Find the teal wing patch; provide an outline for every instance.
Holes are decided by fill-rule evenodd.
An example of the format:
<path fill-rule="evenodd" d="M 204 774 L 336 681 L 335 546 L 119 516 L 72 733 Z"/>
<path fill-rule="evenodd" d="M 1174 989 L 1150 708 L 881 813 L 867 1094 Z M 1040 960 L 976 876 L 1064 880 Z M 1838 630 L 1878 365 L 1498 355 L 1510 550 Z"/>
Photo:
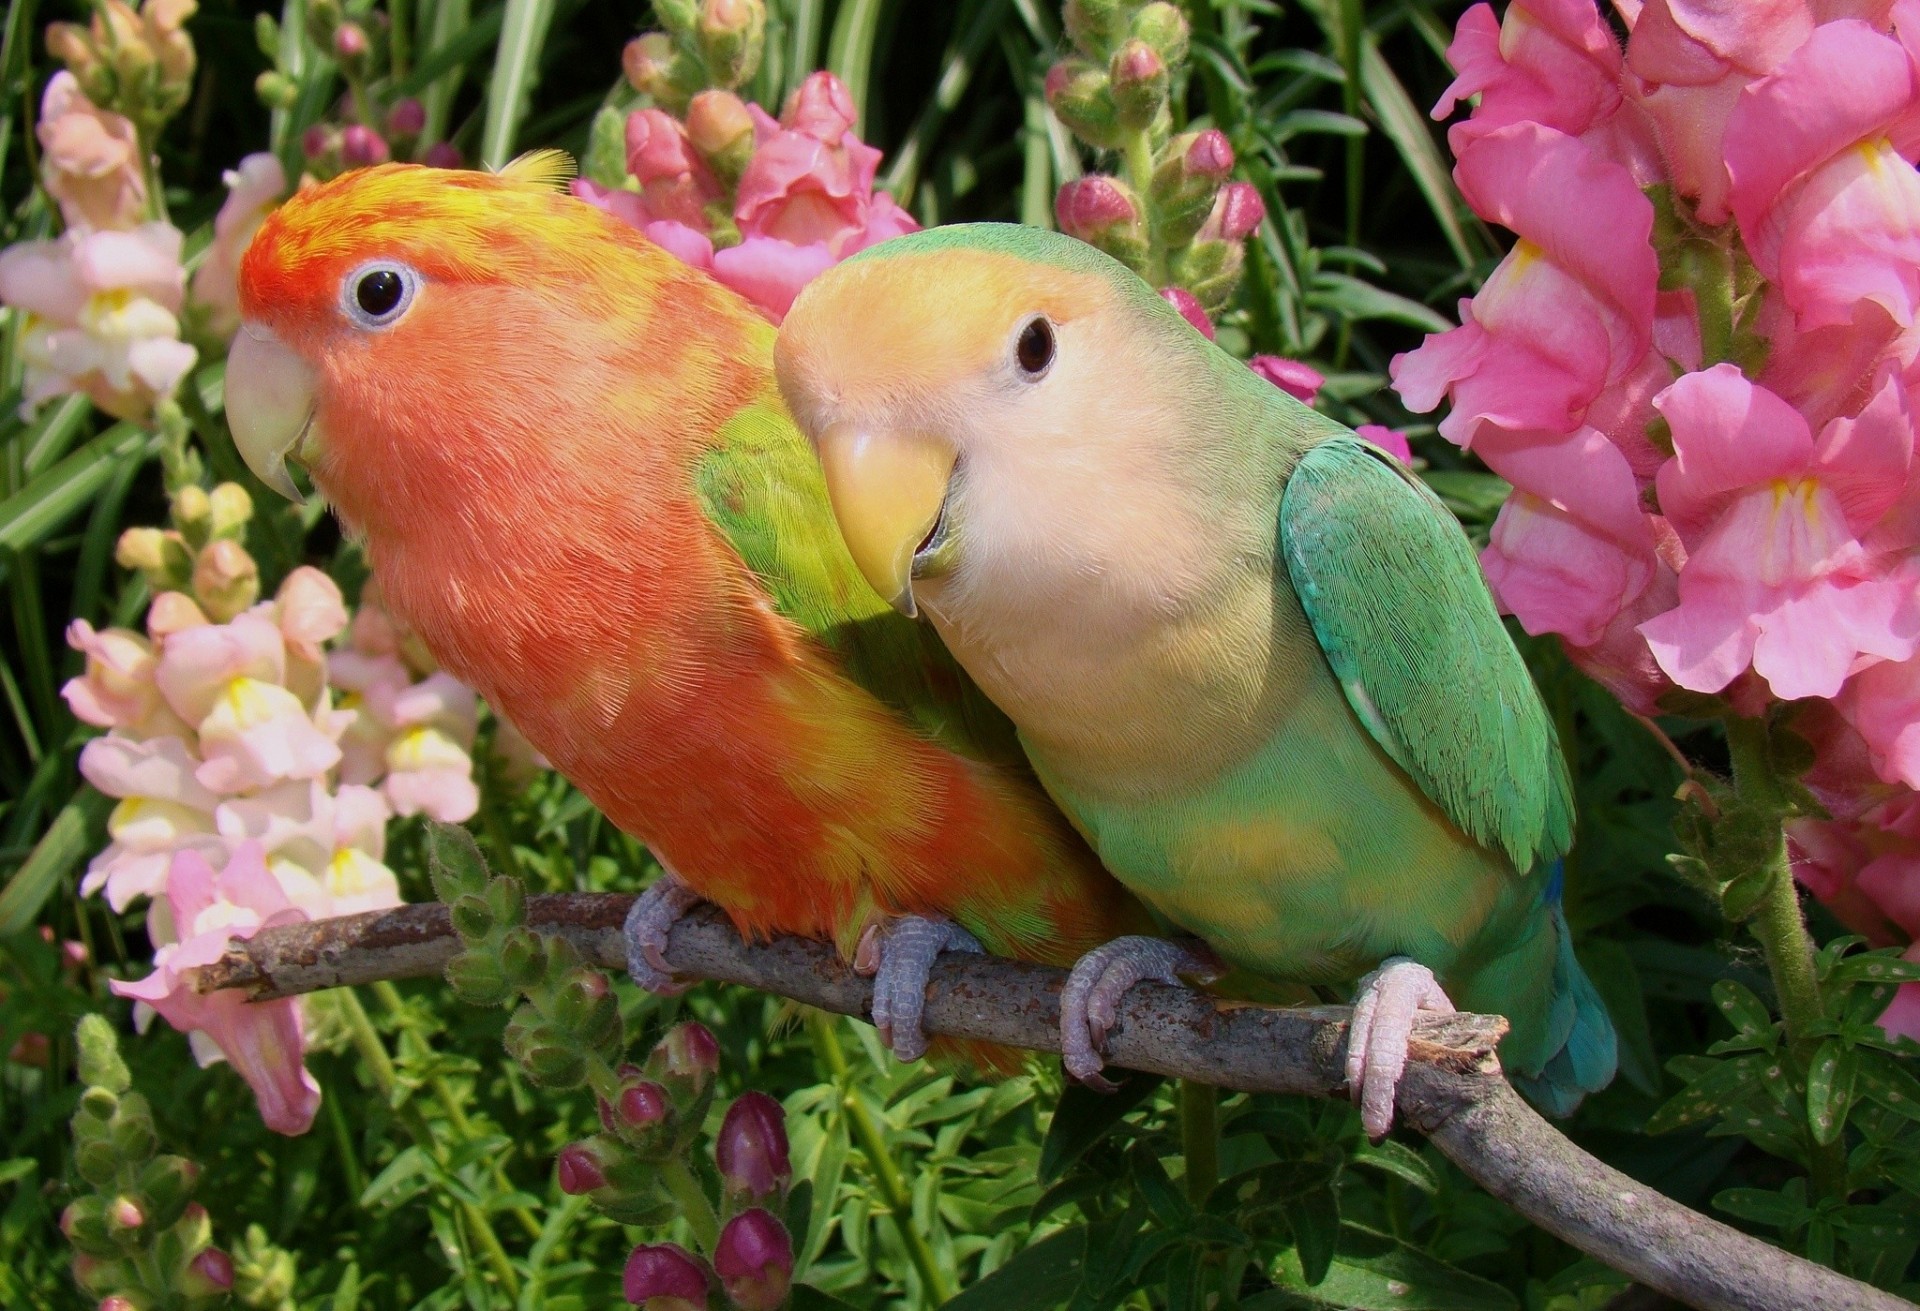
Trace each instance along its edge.
<path fill-rule="evenodd" d="M 1548 712 L 1490 597 L 1470 543 L 1438 498 L 1396 460 L 1349 435 L 1316 444 L 1301 458 L 1285 487 L 1280 514 L 1280 545 L 1295 592 L 1354 712 L 1376 740 L 1459 829 L 1487 847 L 1502 849 L 1522 873 L 1561 855 L 1571 845 L 1573 818 L 1570 781 Z"/>
<path fill-rule="evenodd" d="M 1011 725 L 964 673 L 929 625 L 902 616 L 871 589 L 849 556 L 833 519 L 823 477 L 810 447 L 785 410 L 771 400 L 739 411 L 721 430 L 695 472 L 695 492 L 704 513 L 761 584 L 777 611 L 835 654 L 850 679 L 907 717 L 929 736 L 963 755 L 1011 764 L 1025 762 Z"/>

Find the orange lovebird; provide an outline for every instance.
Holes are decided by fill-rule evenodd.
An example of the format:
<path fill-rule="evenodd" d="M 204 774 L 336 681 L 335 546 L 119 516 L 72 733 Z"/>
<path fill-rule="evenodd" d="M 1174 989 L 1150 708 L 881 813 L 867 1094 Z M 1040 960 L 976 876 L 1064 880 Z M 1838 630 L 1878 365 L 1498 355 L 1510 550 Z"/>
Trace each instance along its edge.
<path fill-rule="evenodd" d="M 243 323 L 228 360 L 227 410 L 239 450 L 263 481 L 292 496 L 285 460 L 298 460 L 368 556 L 385 600 L 449 671 L 479 690 L 620 828 L 647 844 L 667 871 L 637 901 L 627 924 L 631 974 L 656 992 L 678 988 L 661 954 L 673 921 L 701 898 L 720 905 L 747 936 L 784 932 L 828 939 L 876 978 L 874 1021 L 902 1060 L 926 1050 L 920 1021 L 928 970 L 940 950 L 985 951 L 1060 964 L 1147 922 L 1036 785 L 1010 728 L 926 628 L 900 615 L 864 581 L 836 530 L 821 472 L 772 380 L 773 328 L 742 299 L 600 210 L 565 194 L 566 157 L 546 151 L 491 175 L 388 164 L 302 190 L 264 223 L 241 263 Z"/>

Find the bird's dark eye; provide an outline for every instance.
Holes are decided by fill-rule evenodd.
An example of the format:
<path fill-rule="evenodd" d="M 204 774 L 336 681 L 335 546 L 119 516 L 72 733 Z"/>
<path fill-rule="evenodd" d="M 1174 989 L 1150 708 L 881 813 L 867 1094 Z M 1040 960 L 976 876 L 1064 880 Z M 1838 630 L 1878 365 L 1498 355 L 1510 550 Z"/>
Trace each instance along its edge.
<path fill-rule="evenodd" d="M 364 266 L 349 274 L 342 288 L 342 306 L 348 317 L 363 328 L 383 328 L 398 320 L 410 304 L 419 284 L 419 275 L 404 264 L 382 262 Z"/>
<path fill-rule="evenodd" d="M 400 302 L 404 289 L 400 275 L 392 270 L 384 269 L 368 273 L 360 279 L 356 289 L 356 299 L 361 309 L 371 317 L 380 318 L 390 313 Z"/>
<path fill-rule="evenodd" d="M 1035 316 L 1022 330 L 1016 344 L 1016 359 L 1022 371 L 1030 377 L 1036 378 L 1045 373 L 1055 357 L 1055 339 L 1051 325 L 1045 317 Z"/>

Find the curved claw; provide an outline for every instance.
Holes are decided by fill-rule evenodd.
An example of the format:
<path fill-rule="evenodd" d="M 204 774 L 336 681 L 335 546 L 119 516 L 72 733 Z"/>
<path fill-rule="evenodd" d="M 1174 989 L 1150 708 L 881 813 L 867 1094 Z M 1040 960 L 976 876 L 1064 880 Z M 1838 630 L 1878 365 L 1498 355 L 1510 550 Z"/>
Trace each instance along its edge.
<path fill-rule="evenodd" d="M 623 927 L 627 950 L 627 966 L 630 977 L 641 988 L 656 995 L 673 996 L 687 991 L 693 983 L 676 979 L 663 954 L 673 925 L 702 899 L 662 862 L 664 873 L 638 897 L 630 910 Z"/>
<path fill-rule="evenodd" d="M 1406 1067 L 1412 1022 L 1417 1012 L 1452 1013 L 1455 1008 L 1430 970 L 1407 957 L 1392 957 L 1361 980 L 1356 995 L 1348 1037 L 1346 1074 L 1350 1097 L 1361 1109 L 1363 1127 L 1373 1142 L 1384 1140 L 1393 1124 L 1398 1083 Z"/>
<path fill-rule="evenodd" d="M 924 1056 L 928 1045 L 922 1024 L 928 978 L 935 959 L 943 951 L 983 952 L 983 947 L 970 933 L 948 919 L 908 915 L 869 924 L 856 947 L 854 967 L 857 972 L 875 977 L 872 1016 L 876 1028 L 897 1059 L 907 1063 Z"/>
<path fill-rule="evenodd" d="M 1211 950 L 1197 940 L 1179 941 L 1136 935 L 1117 938 L 1089 952 L 1077 961 L 1061 994 L 1062 1059 L 1070 1076 L 1099 1091 L 1112 1091 L 1115 1085 L 1100 1074 L 1105 1064 L 1101 1054 L 1109 1030 L 1116 1024 L 1118 1002 L 1134 984 L 1145 980 L 1177 985 L 1183 975 L 1204 983 L 1220 976 L 1225 970 Z"/>

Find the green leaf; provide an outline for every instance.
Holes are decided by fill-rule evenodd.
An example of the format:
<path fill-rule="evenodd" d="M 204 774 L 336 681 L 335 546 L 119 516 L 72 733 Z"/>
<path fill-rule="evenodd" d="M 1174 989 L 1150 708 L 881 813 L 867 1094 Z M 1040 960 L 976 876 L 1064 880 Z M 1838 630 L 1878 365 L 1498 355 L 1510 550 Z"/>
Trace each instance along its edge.
<path fill-rule="evenodd" d="M 1854 1077 L 1857 1093 L 1886 1109 L 1910 1120 L 1920 1122 L 1920 1080 L 1906 1070 L 1897 1059 L 1878 1052 L 1861 1053 Z"/>
<path fill-rule="evenodd" d="M 1160 1076 L 1129 1072 L 1113 1093 L 1099 1093 L 1076 1082 L 1069 1082 L 1055 1110 L 1039 1155 L 1039 1182 L 1046 1184 L 1054 1181 L 1108 1131 L 1157 1089 L 1162 1082 Z"/>
<path fill-rule="evenodd" d="M 540 56 L 553 16 L 554 0 L 504 0 L 502 25 L 486 102 L 486 112 L 480 147 L 480 162 L 485 168 L 496 171 L 512 158 L 519 129 L 525 116 L 533 85 L 537 82 Z"/>
<path fill-rule="evenodd" d="M 1320 1284 L 1308 1285 L 1295 1252 L 1283 1253 L 1271 1273 L 1284 1291 L 1263 1294 L 1241 1301 L 1241 1311 L 1276 1311 L 1298 1305 L 1302 1293 L 1313 1303 L 1358 1311 L 1516 1311 L 1518 1303 L 1505 1288 L 1460 1270 L 1391 1237 L 1349 1224 L 1343 1228 L 1339 1250 Z"/>
<path fill-rule="evenodd" d="M 1441 333 L 1453 326 L 1446 318 L 1418 302 L 1385 290 L 1350 275 L 1323 271 L 1314 276 L 1307 297 L 1308 304 L 1313 308 L 1354 321 L 1381 320 L 1397 323 L 1428 333 Z"/>
<path fill-rule="evenodd" d="M 84 509 L 110 480 L 121 463 L 130 459 L 146 460 L 157 448 L 159 437 L 125 423 L 115 425 L 31 480 L 17 492 L 0 503 L 0 548 L 21 550 L 38 545 L 77 511 Z"/>
<path fill-rule="evenodd" d="M 1351 1158 L 1353 1164 L 1379 1170 L 1394 1175 L 1428 1195 L 1438 1192 L 1440 1181 L 1430 1165 L 1413 1149 L 1389 1137 L 1377 1145 L 1365 1144 L 1352 1151 Z"/>
<path fill-rule="evenodd" d="M 792 1288 L 788 1305 L 790 1311 L 858 1311 L 852 1304 L 814 1287 L 804 1284 L 797 1284 Z"/>
<path fill-rule="evenodd" d="M 1721 980 L 1713 985 L 1712 995 L 1715 1006 L 1739 1034 L 1745 1037 L 1763 1040 L 1768 1047 L 1772 1047 L 1776 1026 L 1772 1015 L 1764 1003 L 1749 989 L 1734 980 Z"/>
<path fill-rule="evenodd" d="M 1059 1305 L 1071 1296 L 1081 1284 L 1087 1245 L 1087 1230 L 1081 1225 L 1057 1231 L 1035 1243 L 943 1305 L 943 1311 L 1039 1311 Z"/>
<path fill-rule="evenodd" d="M 1828 1038 L 1821 1043 L 1809 1068 L 1807 1094 L 1808 1121 L 1815 1140 L 1824 1145 L 1837 1141 L 1844 1127 L 1851 1102 L 1858 1063 L 1849 1049 L 1838 1039 Z"/>
<path fill-rule="evenodd" d="M 1780 1077 L 1781 1071 L 1777 1063 L 1764 1053 L 1754 1053 L 1721 1062 L 1689 1082 L 1686 1088 L 1658 1109 L 1647 1121 L 1646 1132 L 1653 1134 L 1668 1132 L 1726 1112 L 1748 1096 L 1764 1079 Z"/>
<path fill-rule="evenodd" d="M 1450 170 L 1434 140 L 1428 118 L 1417 108 L 1369 35 L 1361 44 L 1360 74 L 1362 89 L 1380 122 L 1382 131 L 1400 154 L 1462 268 L 1472 268 L 1485 248 L 1485 241 L 1475 239 L 1460 222 Z"/>
<path fill-rule="evenodd" d="M 36 921 L 44 904 L 70 870 L 91 851 L 89 835 L 110 808 L 110 800 L 88 788 L 61 810 L 47 830 L 0 891 L 0 940 L 26 930 Z"/>
<path fill-rule="evenodd" d="M 1322 1187 L 1299 1195 L 1284 1211 L 1294 1237 L 1296 1256 L 1304 1279 L 1309 1286 L 1321 1285 L 1328 1276 L 1340 1235 L 1339 1197 L 1331 1187 Z"/>
<path fill-rule="evenodd" d="M 1903 960 L 1897 953 L 1897 948 L 1851 955 L 1833 967 L 1825 979 L 1830 984 L 1848 986 L 1860 983 L 1897 983 L 1920 982 L 1920 961 Z"/>
<path fill-rule="evenodd" d="M 1711 1201 L 1714 1207 L 1742 1219 L 1782 1230 L 1789 1230 L 1803 1223 L 1808 1213 L 1803 1189 L 1798 1197 L 1789 1193 L 1751 1188 L 1729 1188 L 1717 1193 Z"/>

